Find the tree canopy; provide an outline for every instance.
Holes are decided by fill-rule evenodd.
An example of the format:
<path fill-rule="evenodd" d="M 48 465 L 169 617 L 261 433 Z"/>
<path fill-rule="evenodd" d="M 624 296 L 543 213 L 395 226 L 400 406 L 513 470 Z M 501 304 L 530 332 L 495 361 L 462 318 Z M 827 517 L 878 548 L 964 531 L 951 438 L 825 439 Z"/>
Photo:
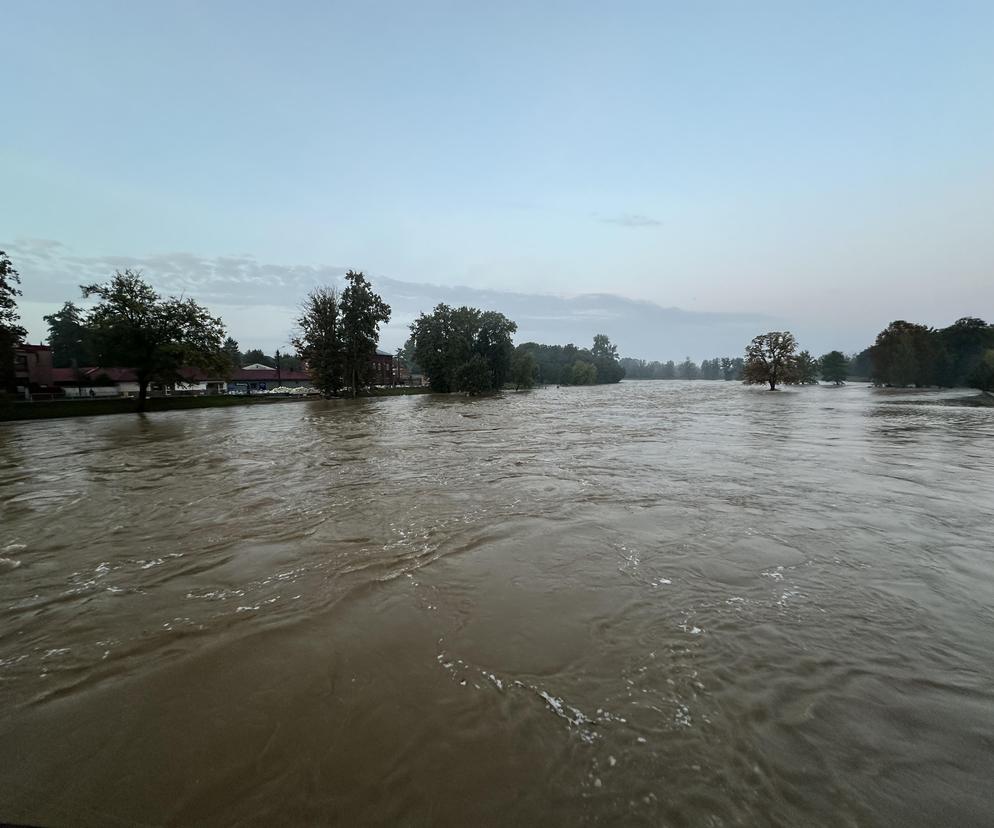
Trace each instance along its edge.
<path fill-rule="evenodd" d="M 846 357 L 841 351 L 834 350 L 820 357 L 820 370 L 822 379 L 828 382 L 832 382 L 838 385 L 844 384 L 849 374 L 849 362 Z"/>
<path fill-rule="evenodd" d="M 411 341 L 413 345 L 413 359 L 426 372 L 433 390 L 440 392 L 462 391 L 475 394 L 500 389 L 510 377 L 513 351 L 512 336 L 517 329 L 516 324 L 502 314 L 468 307 L 453 308 L 441 302 L 430 314 L 422 313 L 411 326 Z"/>
<path fill-rule="evenodd" d="M 107 283 L 82 286 L 84 297 L 96 296 L 100 301 L 87 316 L 86 323 L 93 336 L 94 352 L 100 365 L 128 367 L 136 373 L 139 385 L 138 411 L 143 411 L 150 381 L 177 382 L 183 380 L 179 369 L 190 366 L 223 372 L 230 366 L 223 351 L 224 329 L 220 319 L 212 316 L 194 300 L 174 297 L 162 298 L 142 277 L 140 271 L 120 271 Z"/>
<path fill-rule="evenodd" d="M 21 296 L 19 275 L 5 251 L 0 250 L 0 392 L 15 389 L 14 356 L 15 349 L 26 335 L 26 331 L 19 323 L 20 319 L 17 307 L 17 297 Z"/>
<path fill-rule="evenodd" d="M 798 382 L 796 368 L 797 358 L 795 337 L 789 332 L 772 331 L 755 337 L 747 347 L 743 377 L 746 384 L 769 384 L 771 390 L 775 390 L 778 384 L 790 384 Z"/>
<path fill-rule="evenodd" d="M 58 312 L 42 317 L 49 327 L 48 343 L 52 350 L 53 367 L 60 368 L 91 366 L 93 362 L 91 336 L 84 312 L 74 303 L 68 300 Z"/>
<path fill-rule="evenodd" d="M 308 295 L 298 321 L 300 332 L 292 341 L 297 353 L 306 364 L 316 387 L 325 395 L 336 395 L 344 385 L 344 369 L 341 338 L 341 325 L 338 296 L 334 288 L 317 288 Z"/>
<path fill-rule="evenodd" d="M 379 338 L 380 324 L 389 322 L 391 309 L 378 294 L 374 293 L 363 273 L 350 270 L 345 276 L 347 284 L 339 299 L 341 360 L 344 378 L 354 397 L 367 385 Z"/>

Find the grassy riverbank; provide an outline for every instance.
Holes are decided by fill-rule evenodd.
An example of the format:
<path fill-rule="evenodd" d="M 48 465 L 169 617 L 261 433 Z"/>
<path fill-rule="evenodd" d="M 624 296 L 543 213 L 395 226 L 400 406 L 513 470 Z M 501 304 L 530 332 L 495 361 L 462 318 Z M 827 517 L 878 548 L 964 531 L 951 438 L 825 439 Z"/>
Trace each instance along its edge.
<path fill-rule="evenodd" d="M 83 398 L 30 402 L 0 400 L 0 421 L 28 420 L 136 413 L 137 401 L 132 398 L 87 399 Z M 235 406 L 298 403 L 315 397 L 258 395 L 223 395 L 149 398 L 146 403 L 146 412 L 154 412 L 206 408 L 225 408 Z M 402 395 L 430 393 L 430 388 L 397 387 L 378 389 L 363 393 L 363 397 L 397 396 Z"/>

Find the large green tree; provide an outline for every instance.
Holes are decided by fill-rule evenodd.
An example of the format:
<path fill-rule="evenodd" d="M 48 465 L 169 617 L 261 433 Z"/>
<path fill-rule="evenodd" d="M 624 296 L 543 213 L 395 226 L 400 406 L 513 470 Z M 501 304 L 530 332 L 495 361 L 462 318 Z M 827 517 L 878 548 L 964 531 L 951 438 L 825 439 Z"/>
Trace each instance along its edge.
<path fill-rule="evenodd" d="M 517 328 L 516 324 L 502 314 L 492 311 L 485 312 L 469 307 L 453 308 L 441 302 L 430 314 L 421 314 L 411 326 L 414 359 L 426 373 L 433 390 L 444 393 L 455 391 L 479 393 L 483 390 L 499 390 L 510 377 L 512 355 L 514 351 L 511 338 Z M 483 384 L 480 365 L 485 365 L 489 381 Z"/>
<path fill-rule="evenodd" d="M 325 395 L 337 395 L 344 384 L 344 370 L 340 310 L 338 293 L 332 288 L 318 288 L 311 292 L 305 302 L 298 324 L 301 333 L 291 341 L 306 366 L 316 387 Z"/>
<path fill-rule="evenodd" d="M 796 369 L 796 340 L 791 332 L 773 331 L 756 336 L 747 347 L 743 375 L 744 382 L 748 384 L 769 384 L 771 390 L 775 390 L 778 384 L 792 384 L 797 382 Z"/>
<path fill-rule="evenodd" d="M 193 300 L 174 297 L 163 298 L 142 278 L 141 271 L 121 270 L 107 283 L 82 286 L 84 297 L 97 297 L 99 301 L 86 318 L 87 327 L 92 331 L 95 355 L 102 367 L 120 366 L 133 369 L 139 385 L 138 412 L 145 411 L 149 383 L 153 381 L 166 383 L 182 381 L 180 368 L 193 367 L 224 374 L 228 368 L 228 360 L 223 351 L 224 329 L 221 321 Z"/>
<path fill-rule="evenodd" d="M 820 360 L 821 374 L 822 379 L 828 382 L 832 382 L 838 385 L 842 385 L 848 377 L 849 366 L 849 362 L 843 353 L 837 350 L 834 350 L 822 356 Z"/>
<path fill-rule="evenodd" d="M 390 320 L 391 308 L 373 290 L 363 273 L 349 270 L 345 278 L 347 284 L 340 297 L 341 340 L 343 370 L 346 383 L 355 397 L 368 383 L 379 339 L 379 327 Z"/>
<path fill-rule="evenodd" d="M 25 337 L 27 332 L 19 323 L 20 319 L 17 307 L 17 297 L 21 296 L 19 273 L 13 266 L 5 251 L 0 250 L 0 392 L 16 390 L 16 379 L 14 367 L 15 349 Z"/>
<path fill-rule="evenodd" d="M 876 384 L 903 387 L 910 385 L 922 387 L 934 384 L 936 380 L 936 353 L 938 342 L 933 329 L 923 325 L 896 320 L 877 336 L 872 352 L 873 380 Z"/>

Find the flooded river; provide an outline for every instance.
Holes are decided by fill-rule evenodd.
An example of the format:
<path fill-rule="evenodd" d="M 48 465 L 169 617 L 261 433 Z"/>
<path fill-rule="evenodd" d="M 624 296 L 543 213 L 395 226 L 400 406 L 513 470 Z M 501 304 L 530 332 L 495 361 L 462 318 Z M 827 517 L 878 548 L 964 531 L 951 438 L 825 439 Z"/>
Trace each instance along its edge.
<path fill-rule="evenodd" d="M 991 825 L 994 801 L 994 409 L 937 404 L 955 394 L 883 392 L 860 386 L 767 392 L 730 383 L 656 382 L 587 389 L 545 389 L 493 399 L 402 397 L 0 425 L 0 821 L 56 826 L 288 824 L 751 826 Z"/>

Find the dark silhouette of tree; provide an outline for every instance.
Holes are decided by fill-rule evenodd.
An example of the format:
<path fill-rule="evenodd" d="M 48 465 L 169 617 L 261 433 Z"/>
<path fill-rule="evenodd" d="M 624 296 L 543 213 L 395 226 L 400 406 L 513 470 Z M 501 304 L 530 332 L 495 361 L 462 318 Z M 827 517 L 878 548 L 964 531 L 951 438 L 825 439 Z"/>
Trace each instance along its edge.
<path fill-rule="evenodd" d="M 347 284 L 340 297 L 340 307 L 342 362 L 345 380 L 354 398 L 367 385 L 379 338 L 380 323 L 388 323 L 392 309 L 374 292 L 363 273 L 350 270 L 345 276 Z"/>
<path fill-rule="evenodd" d="M 421 314 L 411 326 L 414 359 L 425 371 L 433 390 L 443 393 L 454 391 L 481 393 L 485 390 L 499 390 L 510 377 L 513 350 L 512 337 L 517 328 L 516 324 L 503 315 L 492 311 L 485 312 L 469 307 L 453 308 L 441 302 L 430 314 Z M 481 364 L 486 366 L 489 384 L 483 389 Z"/>
<path fill-rule="evenodd" d="M 814 359 L 808 351 L 804 350 L 797 354 L 794 365 L 794 381 L 798 384 L 817 384 L 820 371 L 820 367 L 818 361 Z"/>
<path fill-rule="evenodd" d="M 533 387 L 538 373 L 538 364 L 533 354 L 529 349 L 519 346 L 513 354 L 511 366 L 511 378 L 516 390 L 529 389 Z"/>
<path fill-rule="evenodd" d="M 821 357 L 820 362 L 822 379 L 828 382 L 832 382 L 838 385 L 842 385 L 848 377 L 849 363 L 847 359 L 843 353 L 837 350 L 834 350 Z"/>
<path fill-rule="evenodd" d="M 222 348 L 229 360 L 231 366 L 234 370 L 242 366 L 242 355 L 239 349 L 239 343 L 229 336 L 224 341 Z"/>
<path fill-rule="evenodd" d="M 212 316 L 194 300 L 171 297 L 163 299 L 142 277 L 140 271 L 120 271 L 107 283 L 82 286 L 84 297 L 96 296 L 100 301 L 87 316 L 86 325 L 92 331 L 95 355 L 102 367 L 128 367 L 136 373 L 139 385 L 138 412 L 145 411 L 149 382 L 154 381 L 167 383 L 183 381 L 179 369 L 189 366 L 222 373 L 228 369 L 228 360 L 223 351 L 224 329 L 220 319 Z"/>
<path fill-rule="evenodd" d="M 58 312 L 42 317 L 49 327 L 48 343 L 52 350 L 53 367 L 62 368 L 91 366 L 93 362 L 90 332 L 86 326 L 84 312 L 74 303 L 68 300 Z"/>
<path fill-rule="evenodd" d="M 291 340 L 298 355 L 306 364 L 314 385 L 326 396 L 337 395 L 344 384 L 344 368 L 339 300 L 337 292 L 332 288 L 317 288 L 308 295 L 297 323 L 301 333 Z"/>
<path fill-rule="evenodd" d="M 266 354 L 262 349 L 257 348 L 253 348 L 246 351 L 242 354 L 241 363 L 243 365 L 261 364 L 271 368 L 275 368 L 275 360 Z"/>
<path fill-rule="evenodd" d="M 17 307 L 17 298 L 23 294 L 19 287 L 21 283 L 18 271 L 14 267 L 5 251 L 0 250 L 0 391 L 16 392 L 16 379 L 14 366 L 15 350 L 27 334 L 26 330 L 19 324 L 20 319 Z"/>
<path fill-rule="evenodd" d="M 897 319 L 878 335 L 872 350 L 873 373 L 872 378 L 876 384 L 903 387 L 910 385 L 920 387 L 935 384 L 935 358 L 936 344 L 933 328 Z"/>
<path fill-rule="evenodd" d="M 796 340 L 790 332 L 773 331 L 755 337 L 746 349 L 745 365 L 743 375 L 744 382 L 748 384 L 769 384 L 771 390 L 775 390 L 778 384 L 796 383 Z"/>
<path fill-rule="evenodd" d="M 985 392 L 990 392 L 994 391 L 994 349 L 989 349 L 981 355 L 980 359 L 977 363 L 968 379 L 968 384 L 972 387 L 977 388 Z"/>

